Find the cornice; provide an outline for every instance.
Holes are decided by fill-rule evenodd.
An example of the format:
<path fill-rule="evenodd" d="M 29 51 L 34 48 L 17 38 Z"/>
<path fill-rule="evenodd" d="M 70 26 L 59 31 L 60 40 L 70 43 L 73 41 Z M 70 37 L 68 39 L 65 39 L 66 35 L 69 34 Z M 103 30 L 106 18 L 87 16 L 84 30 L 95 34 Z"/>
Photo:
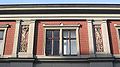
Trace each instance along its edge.
<path fill-rule="evenodd" d="M 3 4 L 5 5 L 0 5 L 0 10 L 36 10 L 49 9 L 100 9 L 105 10 L 103 9 L 107 10 L 105 9 L 112 10 L 120 10 L 120 4 Z"/>

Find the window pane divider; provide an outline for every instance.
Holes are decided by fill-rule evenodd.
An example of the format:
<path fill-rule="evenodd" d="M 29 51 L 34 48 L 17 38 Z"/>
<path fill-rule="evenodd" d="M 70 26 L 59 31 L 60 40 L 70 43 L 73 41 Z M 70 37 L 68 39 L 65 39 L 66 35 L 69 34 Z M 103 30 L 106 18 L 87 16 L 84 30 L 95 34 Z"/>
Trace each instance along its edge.
<path fill-rule="evenodd" d="M 60 51 L 59 52 L 60 56 L 62 56 L 62 29 L 60 29 L 60 39 L 59 44 L 60 42 L 60 48 L 59 46 Z"/>

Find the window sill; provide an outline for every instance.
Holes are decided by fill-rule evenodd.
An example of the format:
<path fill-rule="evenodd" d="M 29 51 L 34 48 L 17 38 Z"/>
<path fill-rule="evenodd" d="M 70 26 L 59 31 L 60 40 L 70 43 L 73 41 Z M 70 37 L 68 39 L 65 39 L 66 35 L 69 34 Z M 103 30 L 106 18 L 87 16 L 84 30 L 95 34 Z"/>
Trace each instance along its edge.
<path fill-rule="evenodd" d="M 85 55 L 73 56 L 48 56 L 40 55 L 36 55 L 36 58 L 87 58 L 91 56 L 89 55 Z"/>
<path fill-rule="evenodd" d="M 55 61 L 60 62 L 84 62 L 95 61 L 93 60 L 98 61 L 105 61 L 103 60 L 108 61 L 113 60 L 114 57 L 113 56 L 109 57 L 102 57 L 104 56 L 100 57 L 95 57 L 97 56 L 93 57 L 90 55 L 81 55 L 79 56 L 39 56 L 35 57 L 39 60 L 38 61 L 51 62 L 57 62 Z"/>

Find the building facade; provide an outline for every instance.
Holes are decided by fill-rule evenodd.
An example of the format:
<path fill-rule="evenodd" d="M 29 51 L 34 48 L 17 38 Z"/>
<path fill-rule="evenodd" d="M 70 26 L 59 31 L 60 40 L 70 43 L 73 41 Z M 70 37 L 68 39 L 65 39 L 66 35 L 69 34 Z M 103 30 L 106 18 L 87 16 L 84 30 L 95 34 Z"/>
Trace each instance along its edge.
<path fill-rule="evenodd" d="M 118 67 L 120 66 L 120 5 L 118 4 L 24 4 L 18 5 L 0 5 L 0 43 L 1 47 L 0 48 L 0 67 L 62 67 L 60 66 L 67 67 Z"/>

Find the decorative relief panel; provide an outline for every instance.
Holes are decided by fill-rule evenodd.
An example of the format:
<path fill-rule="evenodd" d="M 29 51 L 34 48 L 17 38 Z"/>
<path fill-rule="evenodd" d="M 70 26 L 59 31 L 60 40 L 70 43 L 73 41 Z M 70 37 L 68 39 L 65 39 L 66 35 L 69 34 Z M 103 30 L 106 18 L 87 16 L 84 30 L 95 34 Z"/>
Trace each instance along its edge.
<path fill-rule="evenodd" d="M 102 36 L 101 25 L 94 25 L 95 38 L 95 40 L 96 52 L 104 52 L 103 41 Z"/>
<path fill-rule="evenodd" d="M 27 52 L 28 39 L 29 26 L 30 25 L 21 25 L 21 29 L 20 38 L 20 43 L 19 52 Z"/>

